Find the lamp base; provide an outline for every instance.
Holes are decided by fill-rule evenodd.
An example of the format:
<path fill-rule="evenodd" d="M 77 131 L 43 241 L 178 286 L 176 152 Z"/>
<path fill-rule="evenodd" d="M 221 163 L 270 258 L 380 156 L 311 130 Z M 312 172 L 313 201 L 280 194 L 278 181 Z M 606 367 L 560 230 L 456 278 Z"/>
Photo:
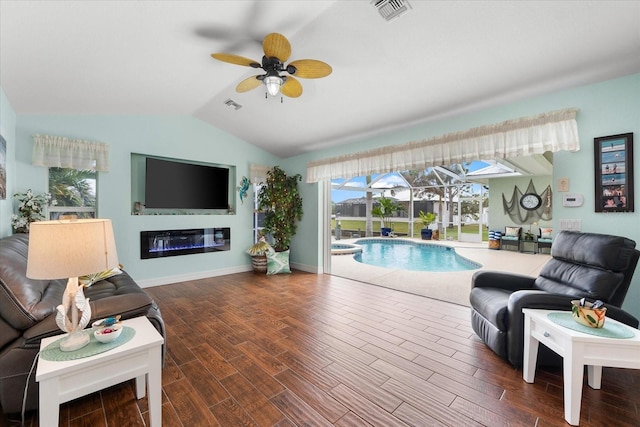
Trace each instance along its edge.
<path fill-rule="evenodd" d="M 86 334 L 81 331 L 76 331 L 71 333 L 65 338 L 60 342 L 60 350 L 64 352 L 68 352 L 77 350 L 83 347 L 90 343 L 90 338 L 88 334 Z"/>

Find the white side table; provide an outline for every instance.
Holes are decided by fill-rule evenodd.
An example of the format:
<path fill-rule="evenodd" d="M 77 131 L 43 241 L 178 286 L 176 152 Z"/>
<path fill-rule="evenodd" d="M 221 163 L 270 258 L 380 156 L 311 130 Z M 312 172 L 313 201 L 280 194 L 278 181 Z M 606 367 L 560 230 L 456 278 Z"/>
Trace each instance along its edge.
<path fill-rule="evenodd" d="M 565 420 L 572 425 L 579 425 L 584 366 L 587 365 L 588 383 L 592 389 L 601 389 L 602 366 L 636 369 L 640 369 L 640 330 L 634 329 L 607 317 L 605 324 L 610 323 L 617 324 L 633 333 L 633 337 L 624 339 L 603 337 L 580 332 L 562 326 L 550 320 L 547 314 L 559 311 L 524 308 L 523 312 L 525 317 L 524 336 L 523 379 L 530 384 L 534 382 L 539 343 L 542 343 L 564 358 L 563 369 Z"/>
<path fill-rule="evenodd" d="M 135 336 L 129 341 L 115 348 L 93 356 L 67 361 L 50 361 L 39 358 L 36 374 L 36 380 L 39 384 L 39 423 L 40 427 L 59 426 L 59 405 L 63 403 L 133 378 L 136 378 L 136 395 L 138 399 L 144 397 L 148 386 L 149 415 L 151 426 L 161 426 L 161 374 L 162 364 L 161 347 L 164 341 L 162 337 L 145 316 L 127 320 L 121 323 L 135 329 Z M 61 337 L 61 336 L 42 339 L 40 350 Z"/>

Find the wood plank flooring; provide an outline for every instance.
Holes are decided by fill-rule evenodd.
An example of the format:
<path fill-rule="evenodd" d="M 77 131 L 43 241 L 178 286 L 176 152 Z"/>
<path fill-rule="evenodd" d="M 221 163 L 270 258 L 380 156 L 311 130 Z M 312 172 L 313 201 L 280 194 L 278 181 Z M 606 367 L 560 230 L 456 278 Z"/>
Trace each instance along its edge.
<path fill-rule="evenodd" d="M 163 372 L 163 426 L 483 426 L 564 426 L 562 372 L 538 369 L 535 385 L 523 382 L 522 373 L 490 352 L 471 330 L 469 308 L 332 276 L 295 272 L 291 275 L 265 276 L 243 273 L 146 289 L 160 306 L 167 329 L 167 355 Z M 601 391 L 584 386 L 580 426 L 640 426 L 640 371 L 604 368 Z M 62 405 L 60 426 L 142 426 L 149 422 L 145 398 L 137 402 L 132 381 Z M 25 426 L 37 426 L 37 413 L 29 413 Z"/>

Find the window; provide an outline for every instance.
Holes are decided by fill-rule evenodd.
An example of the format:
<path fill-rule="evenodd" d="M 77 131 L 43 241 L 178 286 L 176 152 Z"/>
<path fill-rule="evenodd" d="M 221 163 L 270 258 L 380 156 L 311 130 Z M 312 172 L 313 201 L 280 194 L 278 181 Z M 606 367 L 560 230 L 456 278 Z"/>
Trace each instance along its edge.
<path fill-rule="evenodd" d="M 90 170 L 79 170 L 71 168 L 49 167 L 49 191 L 52 196 L 52 201 L 55 200 L 56 204 L 48 208 L 50 219 L 96 218 L 97 182 L 97 172 Z"/>

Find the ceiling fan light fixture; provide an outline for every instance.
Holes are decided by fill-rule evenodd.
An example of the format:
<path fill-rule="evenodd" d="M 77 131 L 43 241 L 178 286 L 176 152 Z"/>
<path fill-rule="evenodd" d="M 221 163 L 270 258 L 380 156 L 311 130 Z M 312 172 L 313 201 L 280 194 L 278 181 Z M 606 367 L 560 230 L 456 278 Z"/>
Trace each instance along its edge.
<path fill-rule="evenodd" d="M 279 76 L 275 75 L 271 75 L 266 77 L 265 77 L 263 81 L 267 89 L 268 94 L 272 96 L 277 96 L 280 91 L 280 89 L 283 83 L 283 78 Z"/>

